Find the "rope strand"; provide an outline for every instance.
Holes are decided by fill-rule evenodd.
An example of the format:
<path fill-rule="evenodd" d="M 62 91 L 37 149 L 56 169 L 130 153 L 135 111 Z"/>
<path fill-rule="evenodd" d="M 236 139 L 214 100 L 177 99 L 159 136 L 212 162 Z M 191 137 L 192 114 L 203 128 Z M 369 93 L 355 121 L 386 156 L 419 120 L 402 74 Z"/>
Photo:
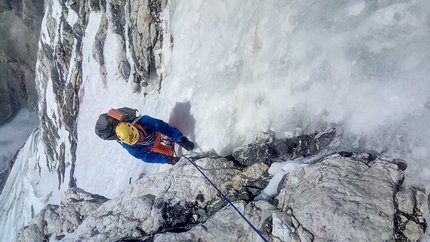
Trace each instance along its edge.
<path fill-rule="evenodd" d="M 268 241 L 252 224 L 237 208 L 218 188 L 203 172 L 192 160 L 184 155 L 181 156 L 185 157 L 205 178 L 217 191 L 223 198 L 224 200 L 228 202 L 228 204 L 234 208 L 236 212 L 240 215 L 261 238 L 263 241 L 268 242 Z"/>

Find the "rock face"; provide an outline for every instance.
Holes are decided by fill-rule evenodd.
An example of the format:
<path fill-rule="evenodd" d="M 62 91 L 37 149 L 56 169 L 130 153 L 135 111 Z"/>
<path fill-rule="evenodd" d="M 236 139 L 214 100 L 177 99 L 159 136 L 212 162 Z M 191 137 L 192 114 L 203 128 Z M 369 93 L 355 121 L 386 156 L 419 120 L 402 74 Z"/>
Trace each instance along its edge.
<path fill-rule="evenodd" d="M 131 80 L 134 83 L 133 88 L 135 92 L 144 92 L 145 94 L 153 90 L 159 91 L 163 77 L 158 69 L 162 68 L 162 60 L 161 49 L 163 45 L 163 41 L 171 42 L 171 36 L 164 36 L 163 23 L 160 17 L 161 12 L 165 9 L 168 0 L 149 1 L 151 0 L 139 1 L 115 1 L 103 2 L 92 9 L 103 11 L 103 17 L 96 36 L 93 51 L 93 55 L 95 59 L 100 65 L 100 73 L 106 85 L 105 77 L 107 73 L 103 53 L 107 30 L 110 27 L 115 34 L 120 45 L 118 48 L 122 50 L 122 55 L 118 57 L 118 69 L 125 81 Z M 126 55 L 128 51 L 132 58 L 132 64 L 127 60 Z"/>
<path fill-rule="evenodd" d="M 38 241 L 48 238 L 54 234 L 60 239 L 67 231 L 67 241 L 261 241 L 261 236 L 270 241 L 418 241 L 423 235 L 427 225 L 423 217 L 425 193 L 421 188 L 402 187 L 406 166 L 404 162 L 386 157 L 360 153 L 341 152 L 328 155 L 303 168 L 285 175 L 279 186 L 279 192 L 272 203 L 264 200 L 256 201 L 252 200 L 267 184 L 269 178 L 267 161 L 250 161 L 251 165 L 244 167 L 236 159 L 221 157 L 214 153 L 195 154 L 190 160 L 184 158 L 168 171 L 144 177 L 132 184 L 116 198 L 108 201 L 97 196 L 93 197 L 78 189 L 68 190 L 59 206 L 50 205 L 18 234 L 19 241 Z M 194 162 L 248 220 L 257 229 L 258 233 L 229 205 L 197 170 L 190 161 Z M 332 132 L 324 132 L 309 136 L 296 137 L 296 141 L 308 137 L 322 137 Z M 327 144 L 327 139 L 315 139 L 319 141 L 308 143 L 320 147 Z M 284 153 L 277 154 L 283 157 L 293 156 L 292 149 L 283 149 Z M 248 150 L 252 145 L 266 143 L 258 138 L 258 142 L 245 147 L 242 151 Z M 276 140 L 264 139 L 268 143 L 277 144 Z M 270 137 L 262 134 L 257 137 Z M 264 148 L 256 153 L 264 152 Z"/>
<path fill-rule="evenodd" d="M 37 104 L 37 94 L 34 83 L 36 60 L 40 28 L 44 11 L 44 0 L 29 1 L 23 0 L 0 0 L 0 34 L 0 114 L 0 125 L 2 125 L 14 117 L 19 110 L 24 106 L 32 110 L 36 110 Z"/>
<path fill-rule="evenodd" d="M 220 199 L 216 190 L 210 188 L 207 182 L 187 160 L 183 159 L 175 167 L 159 176 L 156 175 L 145 177 L 138 181 L 135 186 L 130 187 L 119 197 L 103 204 L 93 215 L 85 220 L 75 233 L 75 238 L 83 240 L 90 239 L 101 241 L 116 240 L 128 238 L 137 238 L 143 240 L 152 238 L 155 234 L 173 231 L 177 232 L 186 231 L 205 221 L 219 210 L 225 206 L 225 202 Z M 224 193 L 234 199 L 238 191 L 247 181 L 259 178 L 267 167 L 253 167 L 242 172 L 235 167 L 233 163 L 223 158 L 207 154 L 213 158 L 204 158 L 196 160 L 196 164 L 205 170 L 207 176 L 222 189 Z M 119 224 L 123 225 L 128 229 L 124 229 Z M 100 224 L 94 228 L 94 223 Z M 99 231 L 95 236 L 94 231 Z"/>
<path fill-rule="evenodd" d="M 65 232 L 72 232 L 81 224 L 83 220 L 103 203 L 107 201 L 108 199 L 101 196 L 90 194 L 78 188 L 73 188 L 66 191 L 63 196 L 60 205 L 49 205 L 43 209 L 40 213 L 33 218 L 28 227 L 26 227 L 17 234 L 17 241 L 41 241 L 48 240 L 51 235 L 58 234 L 57 239 L 62 238 L 61 234 Z"/>
<path fill-rule="evenodd" d="M 353 154 L 344 152 L 325 157 L 322 161 L 286 176 L 279 186 L 280 192 L 276 198 L 278 209 L 288 213 L 298 222 L 298 227 L 303 228 L 307 235 L 318 241 L 326 241 L 332 239 L 336 241 L 361 241 L 364 235 L 370 240 L 377 237 L 379 241 L 389 241 L 395 238 L 403 238 L 404 234 L 400 228 L 396 228 L 394 222 L 398 213 L 399 204 L 394 202 L 404 178 L 403 171 L 398 167 L 403 167 L 403 163 L 386 157 L 378 157 L 367 154 Z M 417 219 L 413 212 L 415 205 L 402 202 L 416 197 L 411 194 L 406 195 L 408 199 L 403 199 L 401 204 L 409 209 L 408 214 L 412 221 Z M 417 235 L 422 236 L 424 232 L 423 227 Z"/>

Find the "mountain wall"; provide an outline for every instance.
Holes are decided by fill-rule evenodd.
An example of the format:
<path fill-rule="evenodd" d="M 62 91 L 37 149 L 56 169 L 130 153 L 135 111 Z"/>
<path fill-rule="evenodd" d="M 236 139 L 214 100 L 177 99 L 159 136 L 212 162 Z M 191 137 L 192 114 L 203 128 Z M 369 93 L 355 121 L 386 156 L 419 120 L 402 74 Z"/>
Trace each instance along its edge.
<path fill-rule="evenodd" d="M 222 157 L 212 152 L 195 154 L 183 159 L 168 171 L 144 177 L 132 184 L 116 198 L 109 200 L 103 197 L 88 193 L 78 188 L 69 189 L 64 195 L 60 205 L 49 205 L 33 218 L 29 225 L 17 233 L 17 241 L 40 241 L 52 238 L 67 241 L 261 241 L 263 236 L 268 241 L 417 241 L 424 235 L 427 224 L 423 216 L 425 201 L 425 191 L 421 188 L 403 186 L 406 163 L 400 160 L 363 153 L 341 152 L 327 155 L 324 151 L 335 136 L 335 130 L 288 139 L 276 140 L 268 134 L 261 133 L 253 143 L 236 150 L 231 157 Z M 268 172 L 269 165 L 286 157 L 304 158 L 303 156 L 314 157 L 307 166 L 284 176 L 278 187 L 278 194 L 272 199 L 254 200 L 268 184 L 271 177 Z M 211 180 L 258 231 L 258 234 L 220 195 L 196 169 L 195 164 Z"/>
<path fill-rule="evenodd" d="M 126 83 L 131 80 L 133 91 L 146 95 L 148 91 L 147 86 L 153 90 L 159 90 L 163 76 L 158 74 L 158 68 L 161 68 L 161 53 L 159 53 L 163 40 L 162 22 L 159 17 L 160 12 L 165 8 L 166 1 L 126 1 L 82 0 L 78 1 L 61 1 L 57 7 L 52 1 L 47 1 L 47 8 L 44 19 L 45 23 L 42 27 L 41 46 L 38 55 L 38 63 L 36 83 L 39 96 L 39 112 L 41 123 L 41 133 L 47 157 L 46 163 L 50 170 L 57 172 L 60 185 L 65 183 L 70 187 L 75 187 L 74 172 L 77 143 L 77 122 L 79 114 L 79 106 L 85 91 L 82 87 L 83 79 L 82 80 L 83 51 L 84 45 L 91 45 L 83 42 L 91 13 L 101 14 L 101 19 L 94 39 L 86 41 L 93 44 L 92 49 L 92 56 L 99 65 L 99 70 L 102 81 L 106 86 L 107 69 L 104 57 L 105 45 L 108 29 L 113 32 L 112 38 L 118 40 L 117 44 L 121 54 L 117 58 L 116 68 L 121 75 L 118 81 Z M 65 181 L 67 171 L 70 175 L 69 182 Z M 68 18 L 72 18 L 76 22 L 71 22 Z M 128 54 L 132 58 L 125 58 Z M 170 36 L 166 39 L 170 41 Z"/>
<path fill-rule="evenodd" d="M 169 170 L 158 174 L 145 176 L 131 185 L 118 197 L 111 199 L 87 192 L 77 187 L 73 176 L 78 141 L 77 126 L 80 105 L 85 91 L 82 87 L 82 82 L 92 82 L 91 78 L 83 81 L 83 63 L 92 57 L 97 63 L 102 82 L 107 85 L 106 75 L 109 71 L 118 72 L 118 78 L 109 81 L 129 83 L 133 91 L 145 95 L 152 91 L 159 92 L 163 81 L 161 48 L 172 48 L 173 40 L 159 15 L 166 6 L 166 0 L 130 1 L 81 0 L 55 1 L 47 0 L 39 51 L 36 84 L 39 97 L 38 107 L 41 121 L 40 136 L 43 141 L 46 160 L 37 161 L 38 166 L 46 166 L 50 173 L 58 174 L 58 190 L 65 182 L 70 189 L 65 192 L 60 204 L 50 204 L 33 217 L 32 221 L 17 234 L 16 241 L 45 241 L 51 239 L 70 241 L 179 241 L 183 240 L 220 241 L 259 241 L 259 236 L 196 170 L 192 162 L 198 166 L 269 241 L 326 241 L 332 239 L 339 241 L 416 241 L 422 237 L 427 226 L 423 217 L 425 202 L 425 190 L 420 187 L 407 187 L 403 186 L 405 162 L 386 157 L 364 153 L 332 152 L 327 147 L 335 136 L 334 130 L 276 141 L 270 134 L 260 134 L 253 143 L 236 150 L 228 158 L 212 153 L 194 154 L 190 156 L 191 161 L 185 158 Z M 306 166 L 283 177 L 274 197 L 260 196 L 272 177 L 268 171 L 270 164 L 279 161 L 296 163 L 307 160 Z M 107 67 L 106 48 L 119 49 L 119 56 L 110 59 L 112 70 Z M 0 6 L 13 12 L 24 7 L 12 1 L 3 1 Z M 94 39 L 87 39 L 94 27 L 89 28 L 90 15 L 101 18 L 94 32 Z M 91 57 L 83 55 L 84 43 L 93 43 Z"/>
<path fill-rule="evenodd" d="M 37 107 L 37 94 L 35 86 L 35 71 L 39 39 L 42 19 L 44 14 L 44 0 L 35 0 L 31 1 L 25 0 L 1 0 L 0 3 L 0 102 L 0 125 L 2 125 L 14 117 L 22 107 L 26 107 L 31 110 L 35 111 Z"/>

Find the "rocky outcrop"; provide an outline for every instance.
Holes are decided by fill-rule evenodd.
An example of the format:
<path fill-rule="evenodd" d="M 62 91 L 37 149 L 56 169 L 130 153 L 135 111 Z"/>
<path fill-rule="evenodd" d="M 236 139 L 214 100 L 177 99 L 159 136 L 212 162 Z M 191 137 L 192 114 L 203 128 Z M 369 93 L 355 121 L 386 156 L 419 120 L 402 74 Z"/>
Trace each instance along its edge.
<path fill-rule="evenodd" d="M 423 198 L 414 204 L 408 201 L 416 201 L 414 193 L 402 191 L 401 185 L 404 179 L 404 174 L 402 170 L 405 166 L 404 162 L 386 157 L 377 156 L 366 154 L 356 154 L 344 152 L 326 157 L 321 161 L 311 166 L 306 167 L 299 171 L 289 174 L 279 186 L 280 191 L 275 202 L 279 210 L 285 212 L 297 221 L 297 226 L 290 229 L 301 228 L 316 241 L 363 241 L 370 241 L 377 238 L 378 241 L 389 241 L 406 239 L 404 227 L 395 222 L 402 213 L 406 213 L 403 223 L 409 223 L 413 227 L 415 240 L 424 235 L 426 225 L 422 217 L 422 211 Z M 411 191 L 408 187 L 405 191 Z"/>
<path fill-rule="evenodd" d="M 133 88 L 135 92 L 142 92 L 146 95 L 150 91 L 160 91 L 163 75 L 161 70 L 162 66 L 163 58 L 161 51 L 164 41 L 171 43 L 171 39 L 170 33 L 166 33 L 165 24 L 160 16 L 162 11 L 166 8 L 167 0 L 161 0 L 155 1 L 149 0 L 141 1 L 111 1 L 107 4 L 103 2 L 98 9 L 102 11 L 103 16 L 98 30 L 93 48 L 93 56 L 100 66 L 99 72 L 105 84 L 107 71 L 105 65 L 103 53 L 107 29 L 111 28 L 117 39 L 121 53 L 117 60 L 118 71 L 126 82 L 130 80 L 134 83 Z M 127 60 L 126 53 L 131 56 L 132 62 Z"/>
<path fill-rule="evenodd" d="M 29 225 L 22 230 L 17 235 L 17 241 L 47 241 L 51 235 L 58 235 L 55 239 L 61 239 L 64 232 L 72 232 L 81 224 L 83 220 L 103 203 L 107 201 L 108 199 L 101 196 L 90 194 L 78 188 L 73 188 L 66 191 L 63 195 L 60 205 L 49 205 L 33 218 Z"/>
<path fill-rule="evenodd" d="M 60 237 L 67 232 L 69 241 L 259 241 L 261 236 L 270 241 L 418 241 L 423 235 L 427 225 L 423 217 L 423 210 L 425 193 L 421 188 L 403 187 L 404 173 L 406 166 L 405 161 L 363 153 L 341 152 L 323 156 L 305 167 L 285 175 L 278 187 L 279 191 L 273 202 L 264 200 L 254 201 L 254 197 L 266 186 L 269 178 L 267 160 L 253 162 L 249 159 L 250 165 L 245 167 L 231 157 L 225 158 L 213 153 L 196 154 L 188 159 L 184 158 L 169 170 L 142 178 L 129 186 L 125 191 L 116 198 L 103 203 L 104 199 L 97 197 L 97 203 L 64 206 L 76 200 L 76 191 L 84 192 L 76 189 L 66 193 L 61 204 L 57 207 L 50 205 L 25 228 L 19 232 L 19 241 L 34 241 L 30 238 L 47 238 L 55 234 Z M 327 146 L 329 139 L 320 139 L 316 137 L 334 137 L 332 130 L 308 136 L 297 137 L 293 140 L 314 140 L 308 143 L 312 147 Z M 234 206 L 229 205 L 197 170 L 195 164 L 221 190 Z M 258 142 L 242 148 L 244 152 L 257 143 L 260 147 L 264 143 L 276 144 L 282 140 L 260 139 L 268 136 L 263 133 L 258 136 Z M 293 149 L 283 149 L 275 158 L 293 156 Z M 237 208 L 257 230 L 256 232 L 237 212 Z M 257 154 L 265 153 L 263 149 L 255 152 Z M 66 214 L 64 207 L 72 209 Z"/>
<path fill-rule="evenodd" d="M 0 23 L 1 21 L 0 30 L 0 114 L 0 125 L 2 125 L 14 117 L 22 107 L 26 107 L 31 110 L 35 111 L 37 107 L 37 94 L 34 83 L 36 60 L 40 28 L 44 11 L 44 0 L 29 1 L 21 0 L 0 0 Z"/>
<path fill-rule="evenodd" d="M 336 129 L 331 129 L 326 131 L 309 135 L 303 135 L 291 138 L 279 139 L 275 139 L 274 133 L 261 132 L 256 135 L 252 144 L 249 144 L 245 146 L 234 150 L 232 156 L 242 165 L 246 166 L 258 162 L 263 162 L 269 165 L 273 162 L 279 160 L 292 160 L 300 157 L 304 157 L 314 155 L 325 149 L 335 137 L 336 133 Z"/>
<path fill-rule="evenodd" d="M 117 198 L 105 203 L 90 217 L 85 220 L 75 233 L 75 238 L 83 240 L 92 239 L 103 241 L 136 238 L 143 240 L 152 238 L 155 234 L 173 231 L 177 232 L 186 231 L 204 222 L 225 206 L 225 202 L 220 198 L 216 190 L 209 187 L 207 182 L 186 159 L 182 159 L 175 167 L 159 176 L 155 175 L 143 178 L 127 189 Z M 251 167 L 242 172 L 235 167 L 233 163 L 213 154 L 205 154 L 206 158 L 194 159 L 196 164 L 205 170 L 207 176 L 222 189 L 225 194 L 236 201 L 240 188 L 249 181 L 259 179 L 268 166 L 259 166 Z M 94 228 L 94 222 L 100 225 Z M 98 231 L 95 236 L 94 230 Z M 121 224 L 126 227 L 119 226 Z"/>
<path fill-rule="evenodd" d="M 40 42 L 41 48 L 38 54 L 38 65 L 36 82 L 40 98 L 39 101 L 39 112 L 41 123 L 41 134 L 45 149 L 45 153 L 47 157 L 46 164 L 49 170 L 58 174 L 59 186 L 65 182 L 66 164 L 71 164 L 69 187 L 74 187 L 74 182 L 73 174 L 76 157 L 75 151 L 77 146 L 77 134 L 76 130 L 78 113 L 80 100 L 80 89 L 82 82 L 82 51 L 83 45 L 82 40 L 89 16 L 90 11 L 89 6 L 86 1 L 69 1 L 60 3 L 62 10 L 60 16 L 56 15 L 55 9 L 52 9 L 52 1 L 47 1 L 47 9 L 44 17 L 46 24 L 43 28 L 43 35 Z M 70 23 L 66 20 L 71 10 L 78 16 L 75 23 Z M 59 130 L 64 130 L 70 134 L 67 140 L 60 139 Z M 54 98 L 46 94 L 51 92 L 53 93 Z M 65 153 L 72 154 L 67 159 Z M 74 57 L 72 52 L 76 52 Z M 66 152 L 67 148 L 71 152 Z"/>

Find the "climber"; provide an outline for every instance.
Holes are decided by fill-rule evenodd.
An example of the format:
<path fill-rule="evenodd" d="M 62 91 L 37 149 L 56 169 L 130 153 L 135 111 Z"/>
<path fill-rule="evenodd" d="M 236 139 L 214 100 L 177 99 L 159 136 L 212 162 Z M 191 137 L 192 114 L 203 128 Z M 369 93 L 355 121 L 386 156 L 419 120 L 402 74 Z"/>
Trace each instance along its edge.
<path fill-rule="evenodd" d="M 173 142 L 177 143 L 186 150 L 190 151 L 194 149 L 194 143 L 188 140 L 180 131 L 161 120 L 146 115 L 139 118 L 137 122 L 134 125 L 127 122 L 121 122 L 115 127 L 115 132 L 123 147 L 132 155 L 137 158 L 149 163 L 165 163 L 173 165 L 179 161 L 180 157 L 173 157 Z M 163 139 L 162 134 L 168 137 L 172 140 L 167 140 L 171 144 L 165 143 L 167 139 Z"/>

